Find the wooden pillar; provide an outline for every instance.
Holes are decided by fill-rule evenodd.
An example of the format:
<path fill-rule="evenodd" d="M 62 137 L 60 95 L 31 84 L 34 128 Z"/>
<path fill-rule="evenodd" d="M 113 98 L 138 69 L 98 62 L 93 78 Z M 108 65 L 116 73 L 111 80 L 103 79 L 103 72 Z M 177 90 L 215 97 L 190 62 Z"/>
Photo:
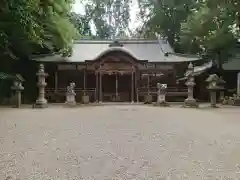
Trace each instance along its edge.
<path fill-rule="evenodd" d="M 58 90 L 58 73 L 59 72 L 55 71 L 55 84 L 54 91 L 57 92 Z"/>
<path fill-rule="evenodd" d="M 99 100 L 98 95 L 99 95 L 98 86 L 98 72 L 95 72 L 96 79 L 96 83 L 95 94 L 95 99 L 98 103 Z"/>
<path fill-rule="evenodd" d="M 116 77 L 115 81 L 116 91 L 116 100 L 118 96 L 118 73 L 116 72 L 115 76 L 116 74 L 115 78 Z"/>
<path fill-rule="evenodd" d="M 85 68 L 83 73 L 84 73 L 83 77 L 84 75 L 83 80 L 83 81 L 84 85 L 83 83 L 84 87 L 83 86 L 84 90 L 84 97 L 86 94 L 86 70 Z"/>
<path fill-rule="evenodd" d="M 134 71 L 132 71 L 131 74 L 131 102 L 134 103 Z"/>
<path fill-rule="evenodd" d="M 147 83 L 148 95 L 149 97 L 150 93 L 150 86 L 149 88 L 150 84 L 150 77 L 148 73 L 148 77 L 147 81 L 148 79 Z"/>
<path fill-rule="evenodd" d="M 135 73 L 135 79 L 137 90 L 137 104 L 139 101 L 139 90 L 141 81 L 142 77 L 141 79 L 142 74 L 139 72 L 138 73 L 138 77 L 137 75 L 139 82 L 138 86 L 137 84 L 137 80 L 136 75 Z"/>
<path fill-rule="evenodd" d="M 100 70 L 100 78 L 99 76 L 100 85 L 99 89 L 100 93 L 99 102 L 102 102 L 102 72 Z"/>

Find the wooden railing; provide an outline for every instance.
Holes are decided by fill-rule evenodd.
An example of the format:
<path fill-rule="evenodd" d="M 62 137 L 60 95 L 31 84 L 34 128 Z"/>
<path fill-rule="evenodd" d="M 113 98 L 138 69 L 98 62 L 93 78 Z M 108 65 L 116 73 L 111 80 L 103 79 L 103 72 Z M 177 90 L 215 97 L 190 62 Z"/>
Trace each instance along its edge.
<path fill-rule="evenodd" d="M 65 98 L 67 90 L 66 88 L 60 88 L 56 89 L 52 88 L 46 88 L 45 90 L 46 94 L 46 98 L 51 101 L 60 102 L 65 100 Z M 75 88 L 76 97 L 76 101 L 81 101 L 82 96 L 84 95 L 88 95 L 94 101 L 96 101 L 97 97 L 97 93 L 95 88 L 86 88 L 85 90 L 82 88 Z"/>
<path fill-rule="evenodd" d="M 187 87 L 168 87 L 167 90 L 166 95 L 169 96 L 187 96 L 188 91 Z M 138 96 L 153 95 L 157 95 L 157 89 L 156 87 L 152 87 L 148 89 L 149 88 L 141 87 L 143 88 L 138 88 L 137 90 L 137 94 Z"/>

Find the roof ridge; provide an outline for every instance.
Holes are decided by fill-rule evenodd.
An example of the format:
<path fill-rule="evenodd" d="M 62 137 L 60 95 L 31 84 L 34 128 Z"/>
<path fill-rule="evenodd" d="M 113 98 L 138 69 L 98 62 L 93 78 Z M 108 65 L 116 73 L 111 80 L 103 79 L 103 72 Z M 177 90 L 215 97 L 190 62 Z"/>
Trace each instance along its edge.
<path fill-rule="evenodd" d="M 184 57 L 191 57 L 196 58 L 194 57 L 199 58 L 202 56 L 191 54 L 185 54 L 179 53 L 173 52 L 175 53 L 169 52 L 169 55 L 174 55 Z"/>
<path fill-rule="evenodd" d="M 150 40 L 152 39 L 146 39 L 130 40 L 132 39 L 126 40 L 121 40 L 123 39 L 117 40 L 88 40 L 82 39 L 84 40 L 78 40 L 74 41 L 74 44 L 85 44 L 83 43 L 88 44 L 109 44 L 115 41 L 120 42 L 118 43 L 129 44 L 137 44 L 141 43 L 143 44 L 147 44 L 149 43 L 154 44 L 158 43 L 158 40 L 157 39 L 153 40 L 154 39 Z"/>

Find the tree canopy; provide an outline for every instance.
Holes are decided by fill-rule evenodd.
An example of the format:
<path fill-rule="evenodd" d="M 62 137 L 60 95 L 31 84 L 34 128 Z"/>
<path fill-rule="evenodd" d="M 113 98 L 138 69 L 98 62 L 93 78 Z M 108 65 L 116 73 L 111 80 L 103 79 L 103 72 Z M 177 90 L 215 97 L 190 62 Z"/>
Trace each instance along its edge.
<path fill-rule="evenodd" d="M 167 37 L 170 43 L 177 51 L 191 53 L 205 53 L 222 51 L 224 49 L 229 49 L 240 37 L 239 20 L 240 22 L 240 4 L 239 0 L 136 0 L 138 3 L 138 10 L 133 12 L 137 13 L 139 25 L 136 29 L 130 29 L 132 8 L 132 0 L 75 0 L 84 6 L 85 11 L 82 15 L 71 11 L 74 2 L 71 0 L 2 0 L 0 3 L 0 56 L 3 57 L 9 56 L 13 58 L 25 56 L 32 54 L 49 53 L 60 53 L 64 56 L 71 55 L 73 41 L 77 38 L 82 37 L 106 39 L 117 37 L 141 37 L 152 38 L 157 33 Z"/>
<path fill-rule="evenodd" d="M 236 41 L 239 37 L 239 24 L 240 2 L 237 0 L 202 0 L 197 3 L 196 8 L 192 9 L 190 14 L 187 19 L 187 21 L 182 23 L 181 36 L 182 43 L 187 47 L 189 51 L 193 50 L 194 51 L 208 52 L 209 51 L 217 51 L 230 48 Z M 196 47 L 197 45 L 197 49 L 193 49 L 192 47 Z"/>
<path fill-rule="evenodd" d="M 71 47 L 73 39 L 77 37 L 77 32 L 72 23 L 70 22 L 68 14 L 70 13 L 72 2 L 71 0 L 45 0 L 47 1 L 39 0 L 3 0 L 0 3 L 1 12 L 0 10 L 0 53 L 3 57 L 10 56 L 14 58 L 29 55 L 33 53 L 38 53 L 42 51 L 51 52 L 58 52 L 64 55 L 67 55 L 71 53 Z"/>

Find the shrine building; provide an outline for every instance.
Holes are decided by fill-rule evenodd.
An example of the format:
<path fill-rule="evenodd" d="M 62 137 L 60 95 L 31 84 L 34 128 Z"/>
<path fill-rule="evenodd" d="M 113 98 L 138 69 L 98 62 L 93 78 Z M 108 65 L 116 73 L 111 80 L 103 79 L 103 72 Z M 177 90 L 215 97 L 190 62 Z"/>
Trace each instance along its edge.
<path fill-rule="evenodd" d="M 66 90 L 69 83 L 73 82 L 77 85 L 75 89 L 76 95 L 76 99 L 79 103 L 84 96 L 88 96 L 91 102 L 110 102 L 114 101 L 129 102 L 135 102 L 144 101 L 145 96 L 151 96 L 156 99 L 156 85 L 158 82 L 167 84 L 167 97 L 187 97 L 187 87 L 182 83 L 177 83 L 178 73 L 183 74 L 190 62 L 195 63 L 202 59 L 198 56 L 187 55 L 175 53 L 165 38 L 162 38 L 154 40 L 139 39 L 117 40 L 81 40 L 74 43 L 72 56 L 68 57 L 64 57 L 57 55 L 37 57 L 33 58 L 36 62 L 45 64 L 45 69 L 48 74 L 46 93 L 47 99 L 51 102 L 64 102 Z M 204 71 L 207 67 L 204 66 L 200 71 Z"/>

